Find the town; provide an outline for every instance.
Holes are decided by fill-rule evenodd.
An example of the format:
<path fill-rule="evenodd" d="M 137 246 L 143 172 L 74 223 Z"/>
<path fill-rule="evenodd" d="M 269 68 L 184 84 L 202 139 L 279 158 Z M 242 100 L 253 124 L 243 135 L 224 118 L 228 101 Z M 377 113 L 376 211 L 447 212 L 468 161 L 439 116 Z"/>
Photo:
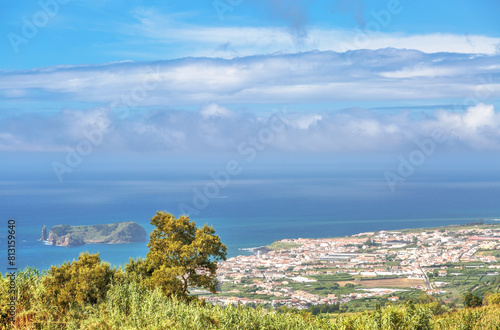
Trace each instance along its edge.
<path fill-rule="evenodd" d="M 268 305 L 272 307 L 285 306 L 301 309 L 320 304 L 339 305 L 357 300 L 379 299 L 395 302 L 404 296 L 419 295 L 442 296 L 451 301 L 461 293 L 471 289 L 485 288 L 498 277 L 500 250 L 500 225 L 478 222 L 460 226 L 451 226 L 429 229 L 408 229 L 396 231 L 367 232 L 340 238 L 304 239 L 285 239 L 275 242 L 271 246 L 254 249 L 254 255 L 239 255 L 219 264 L 218 277 L 221 287 L 219 294 L 205 296 L 206 301 L 217 304 Z"/>

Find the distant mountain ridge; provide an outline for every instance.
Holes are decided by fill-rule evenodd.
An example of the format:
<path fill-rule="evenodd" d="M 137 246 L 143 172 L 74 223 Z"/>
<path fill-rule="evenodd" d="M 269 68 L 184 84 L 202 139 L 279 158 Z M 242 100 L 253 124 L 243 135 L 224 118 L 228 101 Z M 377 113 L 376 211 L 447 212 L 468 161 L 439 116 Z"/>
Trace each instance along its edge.
<path fill-rule="evenodd" d="M 59 246 L 77 246 L 89 244 L 118 244 L 138 242 L 143 242 L 147 241 L 147 234 L 144 228 L 136 222 L 132 222 L 120 222 L 108 224 L 104 224 L 80 226 L 58 225 L 50 228 L 49 233 L 48 240 L 52 245 Z"/>

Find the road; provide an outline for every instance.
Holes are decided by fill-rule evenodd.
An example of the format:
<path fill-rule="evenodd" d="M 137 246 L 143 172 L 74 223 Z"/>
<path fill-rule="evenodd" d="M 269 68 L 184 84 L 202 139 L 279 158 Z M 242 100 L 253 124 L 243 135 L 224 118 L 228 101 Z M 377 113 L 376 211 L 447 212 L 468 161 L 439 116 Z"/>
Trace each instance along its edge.
<path fill-rule="evenodd" d="M 418 267 L 423 274 L 424 276 L 425 284 L 428 290 L 432 290 L 433 289 L 429 279 L 426 273 L 427 272 L 424 272 L 419 263 L 418 266 Z"/>

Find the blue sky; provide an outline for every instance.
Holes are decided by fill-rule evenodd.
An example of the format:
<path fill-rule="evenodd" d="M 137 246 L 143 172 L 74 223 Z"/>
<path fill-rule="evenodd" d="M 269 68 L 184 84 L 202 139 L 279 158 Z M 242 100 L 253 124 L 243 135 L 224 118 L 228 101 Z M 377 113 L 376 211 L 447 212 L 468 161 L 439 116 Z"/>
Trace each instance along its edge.
<path fill-rule="evenodd" d="M 334 35 L 339 31 L 348 36 L 357 30 L 367 32 L 379 25 L 380 31 L 371 39 L 379 39 L 387 34 L 401 37 L 446 35 L 467 38 L 470 44 L 459 45 L 465 50 L 492 51 L 485 48 L 485 42 L 476 39 L 480 37 L 500 38 L 500 23 L 497 18 L 500 11 L 500 3 L 494 0 L 470 1 L 413 1 L 409 0 L 387 1 L 351 1 L 343 0 L 331 1 L 265 0 L 251 1 L 238 0 L 210 1 L 102 1 L 54 0 L 17 2 L 2 0 L 2 5 L 0 34 L 5 36 L 1 41 L 0 70 L 15 70 L 60 65 L 95 64 L 129 60 L 138 61 L 163 60 L 189 56 L 212 55 L 224 56 L 264 54 L 268 51 L 285 51 L 321 49 L 337 50 L 342 39 Z M 38 22 L 35 33 L 28 34 L 27 43 L 12 42 L 8 36 L 10 32 L 24 38 L 23 27 Z M 433 39 L 429 37 L 420 41 L 414 40 L 412 47 L 426 49 L 425 43 Z M 274 48 L 271 44 L 277 40 L 265 40 L 272 36 L 283 37 Z M 238 37 L 245 37 L 250 44 L 243 48 Z M 449 44 L 434 48 L 444 50 L 458 48 Z M 241 29 L 241 33 L 229 33 L 235 29 Z M 398 43 L 386 46 L 399 47 Z M 372 45 L 360 45 L 353 48 Z"/>
<path fill-rule="evenodd" d="M 500 2 L 492 0 L 468 1 L 380 1 L 260 0 L 180 1 L 50 0 L 17 2 L 1 0 L 0 55 L 0 150 L 7 152 L 64 152 L 87 140 L 89 132 L 97 129 L 106 136 L 94 149 L 100 151 L 169 153 L 228 152 L 236 150 L 247 137 L 257 134 L 267 127 L 274 111 L 282 113 L 287 129 L 269 141 L 269 149 L 285 152 L 337 153 L 396 152 L 413 148 L 413 140 L 426 138 L 437 128 L 453 133 L 452 142 L 446 144 L 449 150 L 465 153 L 471 151 L 489 152 L 500 150 L 500 22 Z"/>
<path fill-rule="evenodd" d="M 387 46 L 402 48 L 395 40 L 413 36 L 429 36 L 403 45 L 422 50 L 468 50 L 472 52 L 492 52 L 479 37 L 500 38 L 500 25 L 497 16 L 500 11 L 500 2 L 493 0 L 463 1 L 351 1 L 343 0 L 331 1 L 265 0 L 251 1 L 237 0 L 203 1 L 103 1 L 55 0 L 15 2 L 2 0 L 0 35 L 6 36 L 1 39 L 0 70 L 15 70 L 60 65 L 97 64 L 126 60 L 139 61 L 163 60 L 191 56 L 218 56 L 229 57 L 260 54 L 279 51 L 290 52 L 318 49 L 323 50 L 338 50 L 342 41 L 356 48 Z M 376 28 L 377 23 L 381 30 L 369 39 L 381 39 L 387 35 L 397 38 L 385 42 L 355 45 L 349 38 L 358 30 L 366 32 Z M 438 34 L 448 35 L 447 39 L 435 39 L 452 41 L 452 36 L 467 38 L 466 43 L 459 45 L 436 45 L 431 36 Z M 28 35 L 26 43 L 8 39 L 9 32 L 24 38 L 23 27 L 38 21 L 37 31 Z M 338 36 L 339 32 L 346 37 Z"/>

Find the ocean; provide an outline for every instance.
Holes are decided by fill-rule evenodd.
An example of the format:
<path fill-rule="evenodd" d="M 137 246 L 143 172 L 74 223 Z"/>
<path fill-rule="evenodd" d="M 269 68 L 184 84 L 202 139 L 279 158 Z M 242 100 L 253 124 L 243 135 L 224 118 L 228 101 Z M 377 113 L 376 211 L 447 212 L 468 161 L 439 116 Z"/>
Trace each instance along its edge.
<path fill-rule="evenodd" d="M 198 225 L 211 224 L 228 248 L 228 257 L 250 253 L 242 249 L 270 244 L 277 239 L 307 237 L 337 237 L 369 231 L 462 224 L 480 219 L 489 222 L 500 217 L 500 176 L 495 169 L 476 171 L 464 169 L 422 169 L 399 184 L 394 192 L 389 189 L 383 175 L 383 167 L 339 167 L 301 165 L 285 166 L 272 163 L 247 168 L 240 174 L 233 177 L 208 201 L 207 205 L 190 216 Z M 154 228 L 148 223 L 157 210 L 165 210 L 177 216 L 181 213 L 182 205 L 191 205 L 196 191 L 203 191 L 206 185 L 213 184 L 208 168 L 217 169 L 216 165 L 205 166 L 192 165 L 179 168 L 132 168 L 114 171 L 97 171 L 85 168 L 68 175 L 62 183 L 57 181 L 51 172 L 21 171 L 2 176 L 0 194 L 2 202 L 0 240 L 5 252 L 0 265 L 5 273 L 7 266 L 7 227 L 9 219 L 16 219 L 16 268 L 22 269 L 28 266 L 42 270 L 76 259 L 82 251 L 99 252 L 102 260 L 109 262 L 114 266 L 124 265 L 130 258 L 145 257 L 147 250 L 146 243 L 68 247 L 48 246 L 39 241 L 43 225 L 50 227 L 58 224 L 81 225 L 107 223 L 122 221 L 134 221 L 140 224 L 149 232 Z"/>

